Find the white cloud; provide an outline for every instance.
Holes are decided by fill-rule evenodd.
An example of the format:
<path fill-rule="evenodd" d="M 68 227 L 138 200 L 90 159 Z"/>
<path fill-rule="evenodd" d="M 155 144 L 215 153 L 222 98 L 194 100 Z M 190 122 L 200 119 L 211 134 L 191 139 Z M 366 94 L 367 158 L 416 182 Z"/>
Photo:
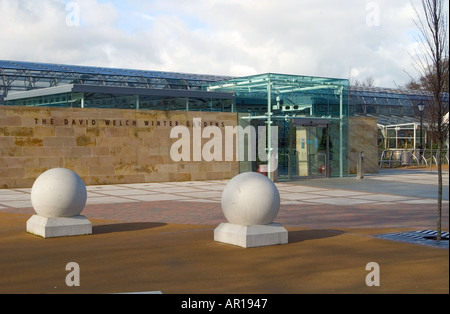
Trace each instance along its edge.
<path fill-rule="evenodd" d="M 409 79 L 404 70 L 414 74 L 411 57 L 415 27 L 413 22 L 414 12 L 411 8 L 409 0 L 394 1 L 382 0 L 373 1 L 295 0 L 199 0 L 187 1 L 177 0 L 129 1 L 72 0 L 80 7 L 80 26 L 70 27 L 65 20 L 69 13 L 66 9 L 67 0 L 0 0 L 0 28 L 2 32 L 0 59 L 19 60 L 174 71 L 232 75 L 240 76 L 269 72 L 336 77 L 352 77 L 363 80 L 371 75 L 380 86 L 392 87 L 396 84 L 403 84 Z M 379 14 L 377 26 L 367 23 L 369 14 Z"/>

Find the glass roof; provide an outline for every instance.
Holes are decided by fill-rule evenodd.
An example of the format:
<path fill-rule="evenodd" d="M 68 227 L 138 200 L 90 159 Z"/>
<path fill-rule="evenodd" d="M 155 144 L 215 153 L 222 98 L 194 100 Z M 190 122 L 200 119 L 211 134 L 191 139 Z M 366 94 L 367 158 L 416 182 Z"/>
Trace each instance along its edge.
<path fill-rule="evenodd" d="M 87 83 L 88 84 L 112 86 L 123 86 L 164 89 L 190 89 L 201 90 L 205 83 L 229 79 L 232 77 L 201 74 L 196 74 L 128 69 L 99 67 L 71 65 L 17 61 L 0 60 L 0 73 L 5 76 L 8 82 L 7 86 L 0 86 L 0 89 L 5 89 L 2 94 L 6 95 L 9 90 L 15 91 L 49 87 L 62 84 L 70 84 L 75 82 L 79 84 Z"/>
<path fill-rule="evenodd" d="M 394 89 L 371 87 L 354 87 L 352 86 L 349 94 L 350 96 L 350 104 L 353 105 L 363 104 L 370 105 L 386 105 L 413 106 L 417 106 L 420 102 L 424 102 L 433 97 L 429 92 L 416 90 Z M 444 93 L 444 101 L 448 101 L 448 93 Z"/>

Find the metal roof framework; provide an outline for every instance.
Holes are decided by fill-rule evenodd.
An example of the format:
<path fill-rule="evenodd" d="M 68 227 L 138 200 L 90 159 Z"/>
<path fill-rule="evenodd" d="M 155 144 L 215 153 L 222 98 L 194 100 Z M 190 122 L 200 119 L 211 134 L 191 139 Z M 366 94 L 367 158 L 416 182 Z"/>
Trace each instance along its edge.
<path fill-rule="evenodd" d="M 69 84 L 79 84 L 104 86 L 150 88 L 151 89 L 194 90 L 202 90 L 203 86 L 208 83 L 223 80 L 230 79 L 230 76 L 222 76 L 155 71 L 151 71 L 127 69 L 83 66 L 27 62 L 19 61 L 10 61 L 0 60 L 0 97 L 6 97 L 10 91 L 21 91 L 38 89 L 52 87 Z"/>
<path fill-rule="evenodd" d="M 343 87 L 348 87 L 348 80 L 307 76 L 290 75 L 270 73 L 264 74 L 230 79 L 223 81 L 210 83 L 206 89 L 210 91 L 232 91 L 237 94 L 242 93 L 260 94 L 265 98 L 267 95 L 267 90 L 269 83 L 271 88 L 271 92 L 277 95 L 300 92 L 307 92 L 322 90 L 340 91 Z"/>

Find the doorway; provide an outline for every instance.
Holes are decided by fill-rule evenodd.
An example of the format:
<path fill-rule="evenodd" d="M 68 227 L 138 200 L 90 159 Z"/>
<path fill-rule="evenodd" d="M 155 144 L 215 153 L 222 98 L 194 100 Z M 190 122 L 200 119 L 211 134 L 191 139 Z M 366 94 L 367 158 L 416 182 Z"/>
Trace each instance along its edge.
<path fill-rule="evenodd" d="M 329 162 L 332 158 L 332 144 L 330 140 L 330 134 L 329 121 L 324 119 L 292 118 L 287 125 L 284 125 L 279 135 L 279 164 L 278 179 L 281 181 L 288 181 L 309 178 L 327 178 L 331 176 L 332 169 Z"/>

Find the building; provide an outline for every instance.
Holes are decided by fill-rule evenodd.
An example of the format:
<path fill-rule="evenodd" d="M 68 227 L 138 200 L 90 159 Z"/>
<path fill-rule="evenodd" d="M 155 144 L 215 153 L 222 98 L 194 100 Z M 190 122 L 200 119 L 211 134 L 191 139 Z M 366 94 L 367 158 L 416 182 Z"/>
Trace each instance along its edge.
<path fill-rule="evenodd" d="M 0 141 L 2 152 L 0 156 L 0 187 L 28 186 L 41 171 L 53 167 L 67 167 L 79 172 L 87 184 L 181 180 L 225 179 L 244 171 L 267 171 L 273 180 L 290 180 L 302 177 L 343 177 L 355 172 L 357 159 L 361 151 L 365 152 L 367 169 L 375 172 L 378 168 L 378 132 L 377 127 L 387 130 L 393 125 L 417 124 L 417 105 L 429 96 L 425 94 L 383 89 L 350 89 L 348 80 L 340 79 L 270 73 L 245 77 L 234 77 L 51 64 L 11 61 L 0 61 Z M 175 162 L 168 157 L 174 141 L 169 132 L 176 126 L 188 126 L 193 141 L 195 121 L 201 121 L 202 128 L 217 127 L 224 133 L 227 126 L 245 132 L 250 125 L 256 132 L 257 143 L 263 133 L 267 140 L 262 153 L 255 158 L 238 158 L 238 149 L 234 150 L 233 160 L 215 159 L 211 162 L 195 159 L 195 147 L 191 146 L 190 161 Z M 241 149 L 248 151 L 253 143 L 247 132 Z M 276 126 L 274 135 L 267 126 Z M 201 141 L 203 147 L 208 139 L 204 137 Z"/>

